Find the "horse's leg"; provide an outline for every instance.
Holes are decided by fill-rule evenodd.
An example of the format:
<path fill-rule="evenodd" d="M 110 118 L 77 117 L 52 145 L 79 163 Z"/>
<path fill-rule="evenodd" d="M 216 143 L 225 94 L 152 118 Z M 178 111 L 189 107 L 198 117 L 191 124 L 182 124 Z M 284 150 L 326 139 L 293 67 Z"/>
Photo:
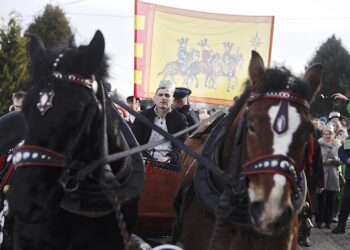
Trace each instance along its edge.
<path fill-rule="evenodd" d="M 194 78 L 195 77 L 196 84 L 196 88 L 198 88 L 199 84 L 199 82 L 197 76 L 195 74 Z"/>
<path fill-rule="evenodd" d="M 234 83 L 232 85 L 232 90 L 234 90 L 236 86 L 237 86 L 239 81 L 236 75 L 235 76 L 235 72 L 233 76 Z"/>

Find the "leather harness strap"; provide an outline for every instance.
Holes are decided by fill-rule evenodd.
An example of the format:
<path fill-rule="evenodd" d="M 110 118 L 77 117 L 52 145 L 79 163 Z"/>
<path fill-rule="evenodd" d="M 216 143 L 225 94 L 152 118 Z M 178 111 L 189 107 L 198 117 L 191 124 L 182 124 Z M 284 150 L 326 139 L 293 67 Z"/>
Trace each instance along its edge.
<path fill-rule="evenodd" d="M 13 155 L 13 163 L 16 169 L 21 167 L 30 166 L 46 166 L 62 168 L 66 167 L 66 157 L 62 154 L 46 148 L 38 146 L 30 145 L 22 145 L 14 150 Z"/>

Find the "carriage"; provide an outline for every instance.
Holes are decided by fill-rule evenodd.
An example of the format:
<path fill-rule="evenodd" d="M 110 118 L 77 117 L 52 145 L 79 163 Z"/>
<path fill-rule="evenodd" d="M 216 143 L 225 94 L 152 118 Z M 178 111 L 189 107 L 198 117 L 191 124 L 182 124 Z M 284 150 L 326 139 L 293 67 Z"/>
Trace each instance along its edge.
<path fill-rule="evenodd" d="M 88 46 L 70 47 L 47 50 L 38 37 L 32 36 L 30 47 L 32 84 L 25 101 L 23 110 L 26 127 L 25 144 L 15 149 L 13 162 L 16 168 L 8 196 L 14 219 L 13 235 L 16 249 L 130 249 L 129 233 L 136 225 L 137 213 L 141 217 L 137 230 L 142 233 L 167 234 L 176 215 L 171 241 L 183 243 L 186 250 L 213 249 L 234 249 L 238 245 L 243 249 L 291 249 L 296 239 L 297 215 L 305 199 L 305 177 L 301 168 L 306 138 L 313 132 L 308 110 L 309 104 L 320 85 L 322 67 L 317 64 L 308 70 L 303 81 L 284 69 L 266 69 L 259 54 L 253 51 L 249 67 L 250 82 L 237 105 L 214 126 L 190 138 L 185 145 L 161 129 L 151 127 L 183 150 L 181 158 L 182 173 L 155 167 L 146 168 L 146 184 L 143 185 L 145 172 L 141 153 L 135 149 L 137 144 L 129 128 L 113 109 L 103 84 L 107 75 L 107 59 L 104 53 L 104 41 L 102 33 L 98 30 Z M 175 197 L 176 214 L 172 213 L 172 201 Z M 146 118 L 138 117 L 148 126 L 152 126 Z M 176 183 L 180 183 L 179 191 Z"/>

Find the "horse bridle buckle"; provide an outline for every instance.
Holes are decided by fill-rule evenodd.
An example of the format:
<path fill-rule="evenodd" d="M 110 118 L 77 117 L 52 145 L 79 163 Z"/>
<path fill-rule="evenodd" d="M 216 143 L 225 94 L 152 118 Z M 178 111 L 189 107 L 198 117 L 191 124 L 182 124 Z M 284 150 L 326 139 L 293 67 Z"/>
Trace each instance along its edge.
<path fill-rule="evenodd" d="M 70 175 L 70 169 L 66 169 L 62 174 L 59 180 L 59 183 L 65 191 L 69 193 L 74 192 L 79 188 L 79 183 L 78 179 L 74 176 Z"/>

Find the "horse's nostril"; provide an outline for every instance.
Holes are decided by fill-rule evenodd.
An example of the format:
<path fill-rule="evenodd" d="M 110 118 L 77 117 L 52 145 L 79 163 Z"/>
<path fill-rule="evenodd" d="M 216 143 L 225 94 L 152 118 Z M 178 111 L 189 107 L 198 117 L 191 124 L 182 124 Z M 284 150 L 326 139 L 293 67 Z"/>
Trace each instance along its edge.
<path fill-rule="evenodd" d="M 259 218 L 260 218 L 263 212 L 264 208 L 264 202 L 262 201 L 254 201 L 256 202 L 252 202 L 250 206 L 250 214 L 254 222 L 257 223 L 259 222 Z"/>
<path fill-rule="evenodd" d="M 27 213 L 20 213 L 21 219 L 24 221 L 31 221 L 38 222 L 42 219 L 45 214 L 45 207 L 39 204 L 33 203 L 32 203 L 30 208 L 28 209 Z"/>
<path fill-rule="evenodd" d="M 292 209 L 291 207 L 287 207 L 280 216 L 278 220 L 274 224 L 272 229 L 275 231 L 279 231 L 286 227 L 290 221 L 292 216 Z"/>

